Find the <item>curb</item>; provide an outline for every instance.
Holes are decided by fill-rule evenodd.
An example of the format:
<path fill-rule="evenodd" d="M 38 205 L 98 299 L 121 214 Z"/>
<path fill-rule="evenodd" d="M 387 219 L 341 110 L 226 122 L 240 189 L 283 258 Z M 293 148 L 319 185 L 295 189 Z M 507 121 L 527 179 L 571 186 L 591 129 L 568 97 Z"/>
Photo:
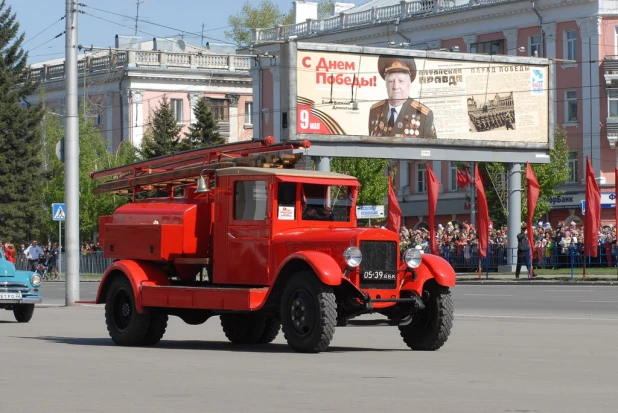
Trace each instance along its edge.
<path fill-rule="evenodd" d="M 488 280 L 471 281 L 457 280 L 455 285 L 480 285 L 478 284 L 487 285 L 527 285 L 525 286 L 534 285 L 562 285 L 575 286 L 598 285 L 618 286 L 618 281 L 557 281 L 546 280 L 522 281 L 510 281 Z"/>

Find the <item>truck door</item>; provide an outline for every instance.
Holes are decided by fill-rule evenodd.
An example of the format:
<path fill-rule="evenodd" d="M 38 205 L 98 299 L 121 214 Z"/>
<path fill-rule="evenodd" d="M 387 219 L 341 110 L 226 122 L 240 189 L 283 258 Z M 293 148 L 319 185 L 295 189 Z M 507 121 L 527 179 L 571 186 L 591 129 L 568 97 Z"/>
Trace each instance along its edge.
<path fill-rule="evenodd" d="M 267 285 L 269 276 L 268 270 L 269 266 L 270 232 L 271 224 L 269 184 L 262 176 L 262 180 L 249 178 L 231 179 L 231 195 L 229 204 L 223 207 L 228 211 L 222 217 L 224 227 L 220 239 L 224 238 L 226 251 L 224 254 L 217 254 L 218 257 L 226 257 L 225 262 L 215 263 L 214 282 L 224 284 Z"/>

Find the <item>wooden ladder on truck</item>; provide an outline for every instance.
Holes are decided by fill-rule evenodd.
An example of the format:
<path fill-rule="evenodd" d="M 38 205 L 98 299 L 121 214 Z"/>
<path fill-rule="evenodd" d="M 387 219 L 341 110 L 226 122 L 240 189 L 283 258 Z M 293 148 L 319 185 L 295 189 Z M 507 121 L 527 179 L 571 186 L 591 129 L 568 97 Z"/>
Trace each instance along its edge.
<path fill-rule="evenodd" d="M 310 142 L 306 140 L 302 141 L 285 143 L 275 143 L 275 139 L 270 136 L 263 139 L 218 145 L 175 153 L 109 169 L 91 172 L 89 178 L 102 181 L 95 189 L 94 194 L 127 194 L 132 193 L 134 202 L 139 192 L 157 190 L 168 191 L 172 197 L 176 186 L 195 184 L 197 179 L 207 170 L 212 171 L 221 168 L 237 166 L 273 168 L 293 168 L 301 157 L 310 146 Z"/>

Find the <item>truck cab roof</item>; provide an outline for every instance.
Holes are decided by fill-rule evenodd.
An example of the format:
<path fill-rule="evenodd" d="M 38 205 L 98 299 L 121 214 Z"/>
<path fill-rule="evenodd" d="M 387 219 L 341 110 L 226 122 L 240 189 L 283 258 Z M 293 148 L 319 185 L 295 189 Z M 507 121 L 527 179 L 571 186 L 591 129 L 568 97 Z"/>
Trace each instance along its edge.
<path fill-rule="evenodd" d="M 217 176 L 224 176 L 241 175 L 254 176 L 258 175 L 279 176 L 306 178 L 337 179 L 350 180 L 349 185 L 353 185 L 358 182 L 355 177 L 340 173 L 319 171 L 296 169 L 273 168 L 253 167 L 230 167 L 217 170 Z"/>

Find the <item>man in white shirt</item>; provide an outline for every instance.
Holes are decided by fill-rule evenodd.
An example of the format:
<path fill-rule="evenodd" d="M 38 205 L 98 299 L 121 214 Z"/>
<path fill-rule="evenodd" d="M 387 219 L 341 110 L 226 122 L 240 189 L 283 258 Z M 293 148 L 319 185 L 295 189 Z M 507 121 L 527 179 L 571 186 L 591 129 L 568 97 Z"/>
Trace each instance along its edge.
<path fill-rule="evenodd" d="M 37 263 L 38 265 L 39 258 L 43 257 L 44 253 L 43 249 L 37 245 L 37 241 L 33 239 L 32 243 L 24 252 L 28 260 L 28 271 L 36 271 Z"/>

